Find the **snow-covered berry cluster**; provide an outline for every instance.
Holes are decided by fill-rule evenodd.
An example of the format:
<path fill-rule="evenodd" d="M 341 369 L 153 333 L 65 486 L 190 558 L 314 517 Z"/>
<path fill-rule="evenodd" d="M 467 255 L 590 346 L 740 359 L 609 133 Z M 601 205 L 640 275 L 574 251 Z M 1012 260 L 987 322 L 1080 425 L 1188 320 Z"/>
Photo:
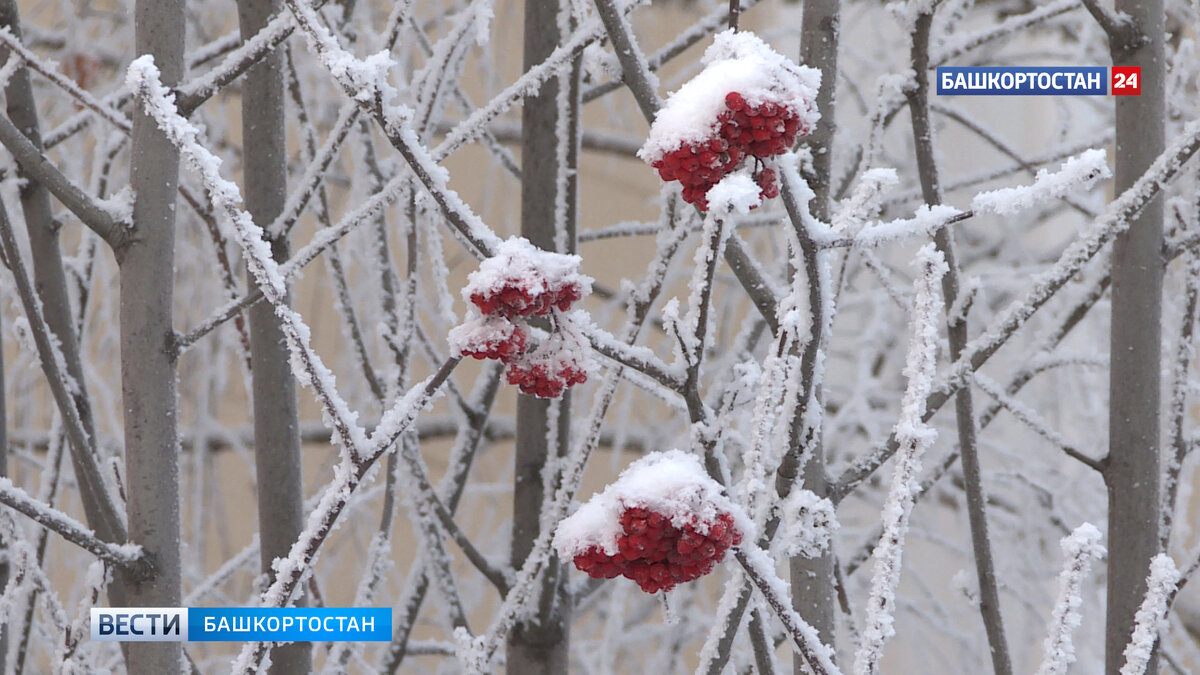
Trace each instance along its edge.
<path fill-rule="evenodd" d="M 548 283 L 530 284 L 528 278 L 514 277 L 506 280 L 500 287 L 482 289 L 471 294 L 470 299 L 484 315 L 496 315 L 510 318 L 515 317 L 545 316 L 555 309 L 566 311 L 576 302 L 582 298 L 582 289 L 576 281 L 561 282 L 552 287 Z"/>
<path fill-rule="evenodd" d="M 455 356 L 499 360 L 506 365 L 506 379 L 526 394 L 546 398 L 557 398 L 569 387 L 586 381 L 591 370 L 590 346 L 578 327 L 587 317 L 579 311 L 569 311 L 574 304 L 590 292 L 592 279 L 579 272 L 580 257 L 542 251 L 523 238 L 511 238 L 500 245 L 493 257 L 487 259 L 469 277 L 463 295 L 477 311 L 449 333 L 449 343 Z M 527 348 L 531 331 L 528 320 L 535 316 L 546 317 L 551 325 L 550 335 L 532 350 Z"/>
<path fill-rule="evenodd" d="M 627 468 L 618 479 L 559 525 L 554 544 L 561 556 L 572 560 L 577 568 L 595 578 L 612 578 L 623 576 L 632 580 L 645 592 L 669 591 L 677 585 L 698 579 L 712 571 L 730 549 L 753 534 L 751 521 L 723 493 L 720 485 L 708 477 L 695 456 L 676 450 L 648 454 Z"/>
<path fill-rule="evenodd" d="M 677 528 L 668 516 L 640 507 L 625 509 L 621 516 L 622 534 L 617 538 L 618 552 L 609 556 L 600 546 L 593 546 L 574 557 L 573 562 L 578 569 L 595 578 L 613 578 L 620 575 L 633 580 L 645 592 L 669 591 L 677 585 L 695 580 L 708 574 L 723 558 L 730 547 L 740 544 L 742 536 L 728 513 L 719 514 L 714 522 L 701 522 L 695 518 Z"/>
<path fill-rule="evenodd" d="M 543 398 L 558 398 L 569 387 L 586 382 L 588 378 L 587 371 L 575 360 L 558 358 L 559 353 L 552 353 L 550 358 L 536 358 L 522 359 L 509 364 L 505 374 L 508 383 L 519 387 L 523 393 Z"/>
<path fill-rule="evenodd" d="M 749 162 L 761 199 L 777 197 L 779 188 L 775 171 L 764 164 L 766 159 L 788 152 L 797 137 L 809 134 L 819 117 L 814 105 L 820 77 L 816 70 L 795 65 L 749 32 L 726 32 L 718 35 L 704 57 L 705 69 L 671 96 L 657 116 L 639 156 L 653 166 L 664 181 L 678 180 L 683 187 L 681 198 L 703 210 L 708 210 L 707 192 L 724 177 Z"/>

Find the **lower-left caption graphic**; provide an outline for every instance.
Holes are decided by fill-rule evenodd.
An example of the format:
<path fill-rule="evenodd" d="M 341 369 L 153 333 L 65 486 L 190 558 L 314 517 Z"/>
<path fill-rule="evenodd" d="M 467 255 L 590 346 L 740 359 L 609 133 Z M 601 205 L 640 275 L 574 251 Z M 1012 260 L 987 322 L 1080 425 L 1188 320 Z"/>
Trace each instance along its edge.
<path fill-rule="evenodd" d="M 183 642 L 236 641 L 302 642 L 307 641 L 387 641 L 391 639 L 391 609 L 385 608 L 122 608 L 92 608 L 90 613 L 91 637 L 93 641 L 135 642 L 142 641 L 179 641 Z"/>

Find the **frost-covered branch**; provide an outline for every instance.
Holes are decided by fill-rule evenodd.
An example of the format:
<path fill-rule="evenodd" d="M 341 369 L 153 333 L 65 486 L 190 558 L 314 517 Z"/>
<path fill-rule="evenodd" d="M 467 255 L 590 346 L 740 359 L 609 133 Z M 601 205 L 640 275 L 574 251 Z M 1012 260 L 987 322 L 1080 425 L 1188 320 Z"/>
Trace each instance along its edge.
<path fill-rule="evenodd" d="M 21 513 L 72 543 L 113 565 L 128 568 L 138 574 L 152 573 L 152 568 L 142 553 L 141 547 L 133 544 L 115 544 L 100 540 L 93 531 L 65 513 L 35 499 L 7 478 L 0 477 L 0 502 L 12 509 Z"/>
<path fill-rule="evenodd" d="M 996 382 L 978 373 L 973 373 L 973 380 L 979 388 L 993 398 L 1001 406 L 1007 410 L 1019 421 L 1060 449 L 1067 455 L 1094 470 L 1102 473 L 1104 469 L 1101 461 L 1091 458 L 1076 448 L 1045 422 L 1038 413 L 1006 394 Z"/>
<path fill-rule="evenodd" d="M 116 251 L 120 250 L 128 233 L 128 222 L 115 216 L 70 180 L 17 128 L 7 115 L 0 115 L 0 141 L 30 177 L 45 186 L 56 198 Z"/>
<path fill-rule="evenodd" d="M 334 441 L 353 457 L 358 458 L 366 446 L 366 435 L 337 391 L 332 374 L 310 345 L 310 330 L 288 303 L 286 296 L 287 280 L 274 260 L 262 230 L 238 204 L 241 200 L 239 187 L 219 174 L 220 160 L 198 143 L 196 128 L 180 116 L 160 81 L 151 57 L 143 56 L 129 66 L 128 84 L 138 97 L 147 114 L 154 118 L 162 130 L 204 180 L 213 205 L 225 214 L 246 257 L 248 266 L 264 296 L 273 306 L 292 355 L 292 367 L 297 380 L 312 388 L 335 431 Z"/>
<path fill-rule="evenodd" d="M 1036 675 L 1066 675 L 1070 666 L 1076 659 L 1075 651 L 1071 636 L 1073 630 L 1080 625 L 1082 618 L 1078 611 L 1082 603 L 1081 591 L 1083 582 L 1093 562 L 1106 554 L 1101 542 L 1102 536 L 1098 529 L 1089 523 L 1083 523 L 1060 542 L 1066 562 L 1058 578 L 1058 597 L 1052 612 L 1045 644 L 1045 655 Z"/>
<path fill-rule="evenodd" d="M 769 556 L 761 549 L 754 547 L 749 549 L 739 548 L 735 550 L 735 557 L 742 566 L 747 576 L 759 590 L 777 617 L 781 621 L 797 652 L 801 654 L 815 675 L 840 675 L 841 671 L 833 661 L 833 649 L 822 643 L 816 630 L 811 626 L 792 608 L 786 585 L 773 571 L 774 566 Z"/>
<path fill-rule="evenodd" d="M 977 212 L 988 212 L 1003 215 L 1010 215 L 1022 210 L 1026 210 L 1053 199 L 1062 197 L 1077 186 L 1090 187 L 1098 180 L 1110 178 L 1111 174 L 1107 163 L 1106 154 L 1103 150 L 1091 150 L 1065 161 L 1058 172 L 1050 173 L 1044 170 L 1038 172 L 1032 185 L 1000 189 L 977 194 L 972 201 L 972 208 Z"/>
<path fill-rule="evenodd" d="M 685 385 L 685 379 L 677 369 L 662 361 L 652 350 L 642 347 L 634 347 L 626 344 L 612 335 L 594 326 L 589 332 L 590 344 L 596 352 L 617 363 L 645 375 L 669 390 L 681 393 Z"/>
<path fill-rule="evenodd" d="M 661 106 L 661 101 L 657 95 L 658 83 L 649 66 L 643 53 L 637 43 L 630 25 L 616 0 L 595 0 L 597 11 L 604 25 L 617 57 L 622 67 L 623 81 L 630 90 L 646 119 L 652 120 Z"/>
<path fill-rule="evenodd" d="M 1166 628 L 1168 603 L 1180 579 L 1180 574 L 1170 556 L 1161 552 L 1151 560 L 1147 580 L 1147 591 L 1136 614 L 1132 636 L 1124 652 L 1125 662 L 1120 671 L 1120 675 L 1142 675 L 1153 657 L 1161 631 Z"/>
<path fill-rule="evenodd" d="M 1163 506 L 1161 510 L 1160 534 L 1161 550 L 1168 550 L 1179 488 L 1180 475 L 1183 463 L 1192 447 L 1184 435 L 1184 423 L 1191 378 L 1190 376 L 1192 355 L 1196 347 L 1193 338 L 1198 306 L 1200 302 L 1200 256 L 1190 250 L 1185 256 L 1184 269 L 1187 275 L 1184 307 L 1172 378 L 1172 392 L 1169 405 L 1170 425 L 1167 446 L 1171 448 L 1171 454 L 1166 466 L 1163 484 Z"/>
<path fill-rule="evenodd" d="M 939 230 L 965 221 L 975 216 L 975 210 L 962 211 L 947 205 L 921 205 L 915 212 L 913 217 L 868 224 L 851 236 L 827 236 L 816 241 L 820 248 L 871 248 L 912 238 L 929 237 Z"/>
<path fill-rule="evenodd" d="M 998 24 L 945 41 L 931 54 L 930 65 L 934 67 L 945 65 L 966 53 L 997 40 L 1021 33 L 1032 27 L 1077 8 L 1080 4 L 1079 0 L 1055 0 L 1036 7 L 1028 12 L 1007 17 Z"/>
<path fill-rule="evenodd" d="M 1147 171 L 1127 190 L 1111 203 L 1101 216 L 1065 249 L 1051 268 L 1037 275 L 1028 290 L 996 315 L 986 330 L 970 342 L 945 377 L 939 379 L 926 402 L 926 411 L 934 412 L 947 402 L 960 387 L 964 386 L 966 376 L 983 365 L 1047 302 L 1062 288 L 1107 244 L 1118 234 L 1128 228 L 1129 220 L 1175 178 L 1200 147 L 1200 121 L 1192 121 L 1168 146 Z M 878 446 L 868 455 L 857 460 L 841 474 L 830 493 L 839 501 L 892 456 L 898 447 L 893 436 Z"/>
<path fill-rule="evenodd" d="M 723 3 L 682 31 L 652 55 L 646 58 L 647 68 L 653 74 L 666 64 L 698 43 L 726 26 L 730 15 L 730 7 Z M 587 103 L 620 88 L 624 82 L 624 72 L 618 77 L 583 91 L 582 102 Z M 756 5 L 758 0 L 743 0 L 739 9 L 743 12 Z"/>
<path fill-rule="evenodd" d="M 178 86 L 177 107 L 182 116 L 189 117 L 201 105 L 224 87 L 238 78 L 289 37 L 296 28 L 290 13 L 280 10 L 263 28 L 225 56 L 219 64 L 200 76 Z M 316 7 L 324 5 L 326 0 L 314 0 Z"/>
<path fill-rule="evenodd" d="M 942 301 L 937 285 L 947 270 L 946 262 L 931 244 L 918 251 L 916 262 L 920 270 L 915 282 L 913 333 L 904 370 L 909 382 L 903 398 L 900 418 L 895 431 L 900 446 L 889 492 L 883 510 L 883 533 L 874 553 L 875 565 L 862 633 L 862 641 L 855 655 L 855 675 L 869 675 L 877 672 L 885 643 L 895 632 L 894 624 L 895 591 L 900 579 L 904 542 L 913 501 L 913 491 L 921 457 L 936 438 L 937 432 L 924 423 L 925 400 L 931 389 L 936 368 L 936 359 Z"/>
<path fill-rule="evenodd" d="M 61 415 L 73 450 L 72 457 L 76 470 L 76 478 L 96 502 L 96 511 L 115 540 L 124 540 L 127 536 L 124 520 L 118 510 L 104 480 L 97 459 L 95 439 L 84 424 L 75 394 L 79 391 L 79 384 L 70 374 L 60 340 L 51 330 L 44 316 L 42 303 L 24 264 L 7 210 L 0 200 L 0 251 L 11 272 L 33 336 L 39 358 L 53 397 Z"/>
<path fill-rule="evenodd" d="M 450 467 L 439 486 L 438 493 L 451 516 L 456 512 L 466 486 L 468 474 L 481 442 L 485 437 L 486 412 L 491 408 L 498 390 L 503 369 L 496 366 L 486 377 L 481 394 L 475 402 L 475 407 L 484 410 L 485 414 L 477 416 L 468 426 L 460 428 L 448 463 Z M 412 653 L 411 633 L 415 626 L 420 609 L 427 595 L 432 573 L 426 552 L 420 551 L 410 572 L 399 601 L 395 603 L 400 612 L 394 624 L 393 638 L 379 672 L 390 675 L 397 671 L 407 654 Z"/>
<path fill-rule="evenodd" d="M 99 100 L 53 66 L 48 64 L 26 47 L 22 43 L 13 33 L 10 27 L 6 26 L 0 29 L 0 42 L 29 67 L 66 92 L 79 103 L 123 131 L 128 132 L 132 129 L 132 124 L 125 115 Z"/>
<path fill-rule="evenodd" d="M 399 107 L 391 99 L 397 94 L 385 78 L 391 61 L 386 52 L 379 52 L 363 62 L 341 48 L 336 39 L 321 23 L 315 11 L 305 0 L 287 0 L 288 5 L 313 49 L 321 59 L 323 64 L 347 95 L 374 118 L 393 146 L 399 152 L 439 206 L 454 229 L 477 257 L 488 257 L 499 244 L 499 239 L 447 185 L 449 173 L 437 163 L 441 158 L 424 147 L 413 127 L 412 110 Z"/>
<path fill-rule="evenodd" d="M 349 505 L 355 492 L 369 475 L 371 467 L 384 454 L 415 419 L 417 413 L 428 405 L 458 364 L 460 359 L 454 358 L 446 361 L 433 376 L 415 386 L 390 409 L 372 435 L 369 448 L 360 461 L 354 463 L 344 462 L 335 467 L 335 479 L 330 483 L 317 506 L 310 512 L 304 529 L 286 559 L 280 559 L 275 562 L 276 579 L 259 599 L 263 607 L 282 607 L 288 605 L 304 580 L 311 576 L 314 562 L 322 546 L 341 515 Z M 249 675 L 256 672 L 269 650 L 270 643 L 248 643 L 234 662 L 233 670 Z"/>

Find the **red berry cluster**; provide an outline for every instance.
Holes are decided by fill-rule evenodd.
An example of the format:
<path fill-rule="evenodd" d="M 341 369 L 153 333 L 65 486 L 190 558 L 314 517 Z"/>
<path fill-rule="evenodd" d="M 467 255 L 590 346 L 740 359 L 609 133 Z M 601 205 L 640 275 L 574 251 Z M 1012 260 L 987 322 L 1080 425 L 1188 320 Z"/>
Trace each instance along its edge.
<path fill-rule="evenodd" d="M 559 398 L 567 387 L 586 382 L 587 373 L 572 362 L 564 362 L 557 358 L 544 361 L 534 362 L 530 360 L 523 360 L 509 363 L 506 373 L 508 383 L 519 387 L 523 393 L 543 398 Z"/>
<path fill-rule="evenodd" d="M 521 280 L 510 278 L 501 286 L 471 293 L 470 300 L 486 315 L 497 315 L 509 318 L 547 315 L 552 309 L 567 310 L 582 297 L 582 289 L 575 283 L 566 283 L 555 287 L 545 284 L 543 289 L 535 290 Z"/>
<path fill-rule="evenodd" d="M 509 277 L 499 284 L 472 292 L 469 297 L 484 315 L 466 323 L 452 331 L 451 340 L 460 355 L 483 359 L 494 359 L 506 364 L 506 379 L 510 384 L 518 386 L 523 393 L 544 398 L 558 398 L 567 388 L 587 381 L 587 369 L 563 344 L 563 315 L 584 293 L 578 281 L 568 279 L 554 283 L 541 278 L 540 283 L 532 283 L 527 279 Z M 531 352 L 527 352 L 528 328 L 527 317 L 548 315 L 553 317 L 551 334 L 544 344 Z"/>
<path fill-rule="evenodd" d="M 730 514 L 723 513 L 701 528 L 702 522 L 694 517 L 681 528 L 674 525 L 669 516 L 641 507 L 624 509 L 620 518 L 623 533 L 617 537 L 618 551 L 616 555 L 609 556 L 599 546 L 593 546 L 574 557 L 574 565 L 593 578 L 614 578 L 620 574 L 634 581 L 647 593 L 670 590 L 679 584 L 689 582 L 708 574 L 723 557 L 730 547 L 740 544 L 742 537 Z"/>
<path fill-rule="evenodd" d="M 502 330 L 507 330 L 507 333 L 497 332 L 480 339 L 476 339 L 461 349 L 461 356 L 470 356 L 477 359 L 495 359 L 507 363 L 524 353 L 527 340 L 526 330 L 522 324 L 512 323 L 501 318 L 499 322 L 492 319 L 492 323 L 501 323 Z"/>
<path fill-rule="evenodd" d="M 763 198 L 773 198 L 779 194 L 775 171 L 762 166 L 762 159 L 787 152 L 798 135 L 806 135 L 810 131 L 801 122 L 796 112 L 787 106 L 769 101 L 750 106 L 739 92 L 731 92 L 725 96 L 725 109 L 717 118 L 716 137 L 694 143 L 686 142 L 679 147 L 664 154 L 652 164 L 664 181 L 678 180 L 683 187 L 682 198 L 705 212 L 708 206 L 706 196 L 709 190 L 736 168 L 744 157 L 754 157 L 756 169 L 754 176 Z"/>
<path fill-rule="evenodd" d="M 797 113 L 788 107 L 767 100 L 757 105 L 749 105 L 741 94 L 732 92 L 725 96 L 726 110 L 719 115 L 720 133 L 731 145 L 743 148 L 746 153 L 760 159 L 784 153 L 790 148 L 801 129 L 801 124 Z M 804 136 L 810 130 L 804 128 Z"/>

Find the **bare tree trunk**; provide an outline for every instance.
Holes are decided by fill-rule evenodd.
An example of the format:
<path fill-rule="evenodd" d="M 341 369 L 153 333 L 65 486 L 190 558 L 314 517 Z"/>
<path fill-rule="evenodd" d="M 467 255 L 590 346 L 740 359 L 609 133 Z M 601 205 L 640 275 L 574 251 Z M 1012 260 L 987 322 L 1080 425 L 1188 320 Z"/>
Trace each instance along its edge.
<path fill-rule="evenodd" d="M 303 486 L 301 478 L 298 403 L 295 383 L 289 364 L 289 352 L 272 305 L 259 302 L 248 310 L 251 347 L 251 374 L 261 570 L 273 579 L 272 562 L 286 556 L 303 528 Z M 283 53 L 276 49 L 245 74 L 242 97 L 243 158 L 246 205 L 254 221 L 265 228 L 275 220 L 284 207 L 287 185 Z M 272 649 L 270 673 L 281 675 L 311 671 L 311 644 L 300 642 Z M 245 40 L 259 31 L 280 8 L 279 0 L 238 0 L 239 27 Z M 281 263 L 289 256 L 287 234 L 268 235 L 274 259 Z"/>
<path fill-rule="evenodd" d="M 1160 550 L 1156 524 L 1159 518 L 1160 404 L 1163 199 L 1156 196 L 1115 240 L 1112 267 L 1112 290 L 1109 452 L 1105 474 L 1108 493 L 1109 572 L 1107 582 L 1106 672 L 1116 675 L 1124 663 L 1123 652 L 1131 636 L 1136 612 L 1145 592 L 1149 561 Z M 1113 65 L 1141 67 L 1141 95 L 1116 98 L 1116 193 L 1128 189 L 1164 149 L 1164 98 L 1165 94 L 1164 11 L 1162 0 L 1117 0 L 1116 10 L 1129 16 L 1133 25 L 1125 39 L 1110 38 Z M 1152 675 L 1157 671 L 1157 659 L 1152 659 L 1145 673 Z"/>
<path fill-rule="evenodd" d="M 557 227 L 565 227 L 567 253 L 575 249 L 576 185 L 573 173 L 564 186 L 566 195 L 558 195 L 560 172 L 574 168 L 578 152 L 579 62 L 576 58 L 567 75 L 547 81 L 536 96 L 526 98 L 523 108 L 522 183 L 521 234 L 537 247 L 556 251 Z M 542 472 L 550 458 L 565 456 L 569 439 L 571 398 L 568 392 L 556 403 L 521 394 L 518 401 L 514 479 L 513 539 L 510 558 L 514 568 L 520 569 L 540 532 L 540 513 L 547 494 Z M 536 619 L 517 623 L 507 639 L 507 672 L 513 675 L 556 675 L 568 672 L 570 603 L 565 594 L 566 569 L 554 557 L 543 571 Z M 526 69 L 544 60 L 558 45 L 562 32 L 558 23 L 560 11 L 566 11 L 567 2 L 525 2 L 524 59 Z M 556 197 L 566 200 L 565 220 L 561 224 L 556 221 Z M 559 115 L 569 115 L 566 126 L 570 139 L 559 139 Z M 569 142 L 565 166 L 560 165 L 558 150 L 560 141 Z M 559 88 L 567 86 L 568 109 L 560 111 Z"/>
<path fill-rule="evenodd" d="M 149 580 L 129 580 L 127 601 L 131 606 L 172 607 L 181 604 L 180 521 L 176 403 L 176 363 L 173 326 L 174 238 L 179 153 L 152 119 L 138 109 L 133 116 L 131 182 L 136 194 L 133 215 L 135 231 L 117 257 L 120 268 L 121 367 L 126 458 L 127 510 L 131 542 L 142 545 L 153 561 L 156 573 Z M 138 0 L 135 12 L 135 52 L 153 55 L 165 86 L 177 85 L 183 72 L 184 34 L 184 0 Z M 127 654 L 128 672 L 136 674 L 179 672 L 182 661 L 181 645 L 173 642 L 130 643 Z"/>
<path fill-rule="evenodd" d="M 804 177 L 816 195 L 811 204 L 815 217 L 824 222 L 830 221 L 829 207 L 833 142 L 836 128 L 834 110 L 837 79 L 837 56 L 839 33 L 839 0 L 809 0 L 803 6 L 800 63 L 819 69 L 823 78 L 816 103 L 822 117 L 807 142 L 813 153 L 813 171 Z M 836 644 L 835 585 L 834 572 L 835 554 L 831 545 L 821 556 L 813 558 L 801 556 L 792 557 L 789 562 L 793 606 L 803 619 L 816 629 L 826 644 Z M 818 427 L 807 442 L 811 452 L 801 477 L 801 487 L 822 496 L 827 495 L 828 489 L 822 434 Z M 816 388 L 812 400 L 819 403 L 821 383 L 816 381 L 815 358 L 821 345 L 813 343 L 802 362 L 805 391 Z M 807 406 L 800 406 L 792 422 L 792 438 L 801 440 Z M 801 654 L 793 653 L 793 669 L 796 674 L 807 672 L 807 661 Z M 823 335 L 822 328 L 814 326 L 812 342 L 817 342 Z M 814 308 L 814 323 L 822 320 L 815 314 L 821 302 L 818 298 Z M 791 447 L 791 453 L 799 454 L 803 447 Z M 820 292 L 819 286 L 809 292 Z M 810 264 L 816 265 L 815 257 Z"/>

